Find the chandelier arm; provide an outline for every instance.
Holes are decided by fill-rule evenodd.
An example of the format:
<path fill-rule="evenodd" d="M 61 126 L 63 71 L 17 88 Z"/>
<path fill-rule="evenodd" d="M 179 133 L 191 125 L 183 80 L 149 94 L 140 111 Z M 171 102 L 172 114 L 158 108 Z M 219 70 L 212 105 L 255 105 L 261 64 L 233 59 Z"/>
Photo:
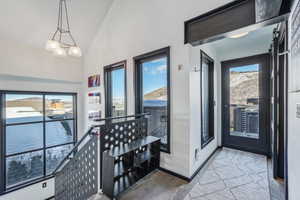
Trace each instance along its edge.
<path fill-rule="evenodd" d="M 61 44 L 62 37 L 62 33 L 63 23 L 62 8 L 62 4 L 63 0 L 60 0 L 60 13 L 59 18 L 60 16 L 60 21 L 59 36 L 59 41 Z"/>
<path fill-rule="evenodd" d="M 77 45 L 74 38 L 73 37 L 70 31 L 68 32 L 70 37 L 73 42 L 74 46 L 78 46 Z"/>
<path fill-rule="evenodd" d="M 59 30 L 58 28 L 57 28 L 51 39 L 51 40 L 55 40 L 55 38 Z"/>
<path fill-rule="evenodd" d="M 68 11 L 66 3 L 66 0 L 62 0 L 64 3 L 65 12 L 66 18 L 67 27 L 67 31 L 70 32 L 70 28 L 69 21 Z"/>
<path fill-rule="evenodd" d="M 57 24 L 57 28 L 53 35 L 52 36 L 52 40 L 58 42 L 60 50 L 56 52 L 58 56 L 59 55 L 66 54 L 66 52 L 65 51 L 61 51 L 61 47 L 62 48 L 69 51 L 69 55 L 77 57 L 78 57 L 82 56 L 80 48 L 78 47 L 76 42 L 70 30 L 69 16 L 67 4 L 67 0 L 59 0 L 59 7 Z M 52 45 L 54 48 L 54 43 L 50 43 L 52 42 L 50 40 L 48 44 L 47 42 L 48 47 L 46 47 L 46 50 L 52 51 L 53 50 Z M 63 34 L 67 34 L 66 36 Z M 69 37 L 67 38 L 64 37 Z"/>
<path fill-rule="evenodd" d="M 61 8 L 61 3 L 59 2 L 58 16 L 57 25 L 57 29 L 59 29 L 61 20 L 60 19 L 61 11 L 60 6 Z M 60 1 L 62 0 L 58 0 Z"/>
<path fill-rule="evenodd" d="M 62 8 L 62 4 L 63 0 L 60 0 L 60 31 L 62 34 L 63 28 L 63 17 Z"/>

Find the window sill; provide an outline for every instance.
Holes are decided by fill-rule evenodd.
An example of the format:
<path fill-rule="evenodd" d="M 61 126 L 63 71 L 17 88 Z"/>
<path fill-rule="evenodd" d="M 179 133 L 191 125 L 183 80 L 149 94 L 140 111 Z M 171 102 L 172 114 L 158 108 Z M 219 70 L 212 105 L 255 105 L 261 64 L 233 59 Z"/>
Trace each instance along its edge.
<path fill-rule="evenodd" d="M 23 189 L 29 186 L 43 182 L 53 178 L 55 177 L 52 175 L 48 175 L 48 176 L 36 179 L 35 180 L 20 184 L 21 185 L 14 186 L 1 193 L 0 192 L 0 196 L 8 194 L 12 192 L 19 191 L 17 190 Z"/>
<path fill-rule="evenodd" d="M 215 139 L 215 137 L 212 137 L 210 138 L 205 142 L 201 144 L 201 149 L 205 148 L 209 143 Z"/>

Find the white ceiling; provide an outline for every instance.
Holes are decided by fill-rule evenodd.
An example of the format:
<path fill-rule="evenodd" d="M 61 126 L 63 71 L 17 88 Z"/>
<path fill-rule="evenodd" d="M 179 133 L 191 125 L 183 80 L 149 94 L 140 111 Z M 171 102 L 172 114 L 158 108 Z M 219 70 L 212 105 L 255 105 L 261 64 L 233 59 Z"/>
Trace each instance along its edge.
<path fill-rule="evenodd" d="M 0 39 L 12 40 L 19 43 L 24 43 L 39 48 L 44 48 L 45 43 L 51 36 L 56 29 L 58 10 L 58 4 L 59 0 L 0 0 L 1 5 L 0 8 Z M 67 0 L 68 9 L 70 18 L 71 31 L 75 39 L 81 48 L 86 51 L 93 39 L 107 12 L 112 4 L 113 0 Z"/>
<path fill-rule="evenodd" d="M 271 25 L 266 27 L 260 28 L 256 30 L 251 32 L 247 35 L 243 37 L 234 39 L 228 38 L 227 38 L 220 40 L 211 43 L 212 45 L 216 50 L 218 54 L 226 54 L 230 49 L 230 51 L 237 50 L 237 51 L 246 49 L 247 47 L 258 46 L 261 48 L 265 48 L 265 52 L 267 52 L 270 47 L 272 43 L 273 37 L 273 32 L 274 28 L 276 28 L 277 24 L 273 25 Z"/>

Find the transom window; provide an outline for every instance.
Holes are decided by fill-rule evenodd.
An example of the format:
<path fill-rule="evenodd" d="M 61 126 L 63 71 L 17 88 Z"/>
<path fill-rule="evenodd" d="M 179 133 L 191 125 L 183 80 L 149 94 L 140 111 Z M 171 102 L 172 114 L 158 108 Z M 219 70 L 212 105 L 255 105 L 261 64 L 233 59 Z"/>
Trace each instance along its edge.
<path fill-rule="evenodd" d="M 0 103 L 1 119 L 2 123 L 1 130 L 1 146 L 4 146 L 1 150 L 1 192 L 35 181 L 49 177 L 59 163 L 70 151 L 73 147 L 76 140 L 76 94 L 31 92 L 33 93 L 21 92 L 0 92 L 1 99 Z"/>

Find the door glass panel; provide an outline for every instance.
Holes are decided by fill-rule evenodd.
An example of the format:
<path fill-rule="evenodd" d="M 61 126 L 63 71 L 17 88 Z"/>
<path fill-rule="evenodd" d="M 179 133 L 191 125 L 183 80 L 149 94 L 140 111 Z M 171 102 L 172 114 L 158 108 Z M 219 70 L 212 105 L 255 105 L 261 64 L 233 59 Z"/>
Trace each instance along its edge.
<path fill-rule="evenodd" d="M 126 114 L 125 103 L 125 69 L 123 68 L 115 70 L 114 69 L 111 73 L 112 83 L 112 117 L 123 116 L 127 115 Z"/>
<path fill-rule="evenodd" d="M 165 144 L 166 146 L 168 142 L 167 126 L 168 122 L 168 90 L 167 83 L 168 79 L 167 70 L 167 57 L 157 59 L 143 62 L 142 65 L 143 79 L 142 77 L 143 83 L 143 111 L 146 113 L 150 113 L 149 126 L 149 133 L 154 136 L 161 138 L 162 148 L 163 149 Z"/>
<path fill-rule="evenodd" d="M 203 141 L 207 141 L 209 138 L 209 67 L 207 63 L 203 61 L 202 66 L 202 73 L 201 77 L 202 81 L 202 90 L 201 88 L 202 94 L 202 107 L 201 105 L 202 110 L 201 115 L 202 113 L 202 139 Z"/>
<path fill-rule="evenodd" d="M 243 137 L 255 139 L 259 139 L 259 83 L 259 63 L 254 65 L 250 65 L 238 67 L 234 67 L 230 68 L 230 131 L 230 135 L 233 136 Z"/>

